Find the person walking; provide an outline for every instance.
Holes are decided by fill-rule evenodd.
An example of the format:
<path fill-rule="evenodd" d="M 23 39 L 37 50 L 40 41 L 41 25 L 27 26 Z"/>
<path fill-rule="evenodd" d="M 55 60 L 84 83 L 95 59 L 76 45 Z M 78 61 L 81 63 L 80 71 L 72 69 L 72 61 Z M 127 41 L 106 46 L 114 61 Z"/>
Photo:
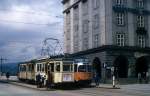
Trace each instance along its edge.
<path fill-rule="evenodd" d="M 95 81 L 96 87 L 99 87 L 100 79 L 100 77 L 98 73 L 96 71 L 95 73 Z"/>
<path fill-rule="evenodd" d="M 40 79 L 42 79 L 41 86 L 44 87 L 45 87 L 45 84 L 44 84 L 46 77 L 44 76 Z"/>
<path fill-rule="evenodd" d="M 10 76 L 10 75 L 8 71 L 6 74 L 6 77 L 8 81 Z"/>
<path fill-rule="evenodd" d="M 40 88 L 41 86 L 41 75 L 39 73 L 36 77 L 37 88 Z"/>

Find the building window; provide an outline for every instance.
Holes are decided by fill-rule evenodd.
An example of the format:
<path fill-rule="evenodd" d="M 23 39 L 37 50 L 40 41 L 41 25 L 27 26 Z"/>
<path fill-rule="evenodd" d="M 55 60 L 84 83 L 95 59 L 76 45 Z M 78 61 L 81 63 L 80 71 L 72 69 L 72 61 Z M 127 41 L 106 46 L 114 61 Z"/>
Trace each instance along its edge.
<path fill-rule="evenodd" d="M 116 0 L 116 5 L 121 6 L 123 6 L 125 2 L 125 0 Z"/>
<path fill-rule="evenodd" d="M 146 35 L 138 35 L 138 46 L 144 48 L 145 46 L 146 41 L 145 36 Z"/>
<path fill-rule="evenodd" d="M 137 7 L 140 8 L 144 8 L 144 0 L 137 0 Z"/>
<path fill-rule="evenodd" d="M 95 29 L 99 27 L 99 15 L 94 15 L 93 22 L 93 28 Z"/>
<path fill-rule="evenodd" d="M 87 1 L 83 3 L 82 8 L 83 15 L 87 15 L 88 13 L 88 1 Z"/>
<path fill-rule="evenodd" d="M 70 13 L 67 13 L 66 16 L 66 25 L 69 25 L 70 23 L 70 16 L 71 18 Z"/>
<path fill-rule="evenodd" d="M 88 42 L 88 38 L 84 38 L 83 41 L 83 50 L 87 50 L 89 45 Z"/>
<path fill-rule="evenodd" d="M 137 26 L 140 27 L 144 27 L 145 26 L 144 22 L 145 24 L 144 20 L 145 20 L 144 16 L 137 16 Z"/>
<path fill-rule="evenodd" d="M 88 20 L 84 20 L 83 23 L 83 33 L 87 33 L 88 31 L 89 25 L 89 21 Z"/>
<path fill-rule="evenodd" d="M 117 25 L 121 25 L 121 26 L 125 24 L 125 14 L 123 13 L 116 13 L 116 19 Z"/>
<path fill-rule="evenodd" d="M 77 7 L 75 8 L 74 9 L 74 21 L 78 21 L 79 19 L 79 8 Z"/>
<path fill-rule="evenodd" d="M 75 24 L 74 27 L 74 33 L 78 33 L 79 28 L 78 24 Z"/>
<path fill-rule="evenodd" d="M 97 34 L 93 36 L 95 37 L 93 38 L 94 42 L 93 41 L 94 45 L 93 43 L 95 49 L 96 47 L 100 46 L 98 44 L 99 39 L 99 35 Z"/>
<path fill-rule="evenodd" d="M 93 0 L 93 8 L 95 9 L 99 7 L 99 1 L 101 0 Z"/>
<path fill-rule="evenodd" d="M 115 36 L 117 36 L 116 40 L 117 38 L 116 42 L 118 46 L 125 46 L 125 34 L 122 34 L 120 33 Z"/>

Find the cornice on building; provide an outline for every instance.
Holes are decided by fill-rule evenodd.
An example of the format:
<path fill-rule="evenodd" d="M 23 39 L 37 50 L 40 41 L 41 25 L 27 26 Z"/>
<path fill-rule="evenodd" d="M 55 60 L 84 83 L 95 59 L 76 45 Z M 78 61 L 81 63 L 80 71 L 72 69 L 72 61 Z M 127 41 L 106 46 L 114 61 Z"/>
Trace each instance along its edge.
<path fill-rule="evenodd" d="M 104 45 L 106 46 L 97 47 L 99 48 L 90 49 L 83 51 L 81 51 L 76 53 L 70 54 L 74 57 L 75 56 L 85 55 L 99 52 L 110 51 L 121 51 L 136 52 L 140 52 L 149 53 L 150 55 L 150 48 L 149 47 L 143 48 L 142 48 L 135 46 L 123 46 L 123 47 L 112 45 Z"/>
<path fill-rule="evenodd" d="M 66 13 L 67 12 L 72 8 L 76 7 L 78 4 L 79 3 L 82 1 L 82 2 L 86 2 L 88 0 L 78 0 L 78 1 L 69 6 L 68 8 L 64 9 L 63 13 Z"/>
<path fill-rule="evenodd" d="M 71 0 L 62 0 L 62 4 L 64 4 L 68 2 L 69 1 Z"/>

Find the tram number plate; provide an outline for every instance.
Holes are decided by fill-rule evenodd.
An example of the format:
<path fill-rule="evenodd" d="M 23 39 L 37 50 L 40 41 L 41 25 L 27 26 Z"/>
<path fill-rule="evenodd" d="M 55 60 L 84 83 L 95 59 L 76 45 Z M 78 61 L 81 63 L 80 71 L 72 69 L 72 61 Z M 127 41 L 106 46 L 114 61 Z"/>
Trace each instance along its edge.
<path fill-rule="evenodd" d="M 72 79 L 70 74 L 64 74 L 63 77 L 63 81 L 71 81 Z"/>

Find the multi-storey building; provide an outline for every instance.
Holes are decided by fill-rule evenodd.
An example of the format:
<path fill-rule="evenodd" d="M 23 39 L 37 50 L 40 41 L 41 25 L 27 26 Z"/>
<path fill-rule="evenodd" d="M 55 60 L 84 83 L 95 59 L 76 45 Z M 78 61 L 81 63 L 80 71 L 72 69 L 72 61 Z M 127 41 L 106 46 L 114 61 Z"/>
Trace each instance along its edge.
<path fill-rule="evenodd" d="M 65 41 L 64 39 L 65 52 L 73 55 L 74 56 L 84 56 L 90 59 L 90 62 L 95 66 L 95 69 L 100 75 L 104 79 L 111 77 L 111 69 L 113 66 L 117 77 L 123 78 L 132 77 L 137 77 L 139 73 L 139 75 L 146 76 L 148 77 L 150 73 L 150 16 L 150 0 L 63 0 L 62 2 L 64 6 L 64 31 Z"/>

